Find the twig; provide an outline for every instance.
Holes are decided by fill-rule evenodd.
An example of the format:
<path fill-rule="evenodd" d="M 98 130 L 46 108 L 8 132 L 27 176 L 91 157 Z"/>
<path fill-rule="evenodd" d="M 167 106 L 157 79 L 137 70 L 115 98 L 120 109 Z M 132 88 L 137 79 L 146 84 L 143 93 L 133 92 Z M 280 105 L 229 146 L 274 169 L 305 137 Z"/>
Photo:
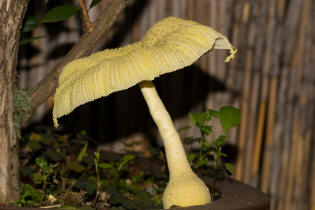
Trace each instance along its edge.
<path fill-rule="evenodd" d="M 58 205 L 44 206 L 43 206 L 39 208 L 47 209 L 54 208 L 58 208 L 62 206 L 59 204 Z"/>
<path fill-rule="evenodd" d="M 80 8 L 81 6 L 81 11 L 83 19 L 84 24 L 86 28 L 88 31 L 89 32 L 91 33 L 92 31 L 92 24 L 89 17 L 85 2 L 85 0 L 79 0 Z"/>
<path fill-rule="evenodd" d="M 29 97 L 30 99 L 31 109 L 28 114 L 32 114 L 38 106 L 39 106 L 50 96 L 54 93 L 58 84 L 58 78 L 64 66 L 69 62 L 73 60 L 90 54 L 100 41 L 101 38 L 108 30 L 113 24 L 118 14 L 125 8 L 127 4 L 127 0 L 115 0 L 105 9 L 97 20 L 92 25 L 92 33 L 85 33 L 77 43 L 60 62 L 59 62 L 33 90 Z M 23 118 L 22 124 L 26 122 L 27 118 Z"/>

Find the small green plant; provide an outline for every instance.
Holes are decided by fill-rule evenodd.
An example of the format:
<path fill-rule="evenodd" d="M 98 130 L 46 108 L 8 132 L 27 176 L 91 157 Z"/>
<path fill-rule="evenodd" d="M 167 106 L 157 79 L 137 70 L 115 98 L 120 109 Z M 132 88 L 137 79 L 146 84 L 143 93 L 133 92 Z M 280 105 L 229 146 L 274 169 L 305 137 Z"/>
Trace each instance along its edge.
<path fill-rule="evenodd" d="M 22 192 L 21 196 L 17 202 L 18 206 L 40 206 L 41 198 L 42 198 L 42 194 L 36 189 L 31 185 L 29 184 L 22 183 Z"/>
<path fill-rule="evenodd" d="M 143 171 L 138 167 L 140 159 L 136 159 L 134 154 L 129 154 L 123 155 L 118 160 L 104 161 L 101 155 L 101 151 L 97 150 L 93 153 L 91 151 L 94 145 L 94 140 L 88 137 L 84 131 L 77 133 L 64 135 L 55 133 L 49 128 L 40 129 L 40 131 L 22 135 L 20 156 L 21 160 L 21 174 L 23 190 L 20 198 L 18 202 L 18 206 L 34 206 L 38 207 L 42 206 L 61 205 L 62 208 L 74 208 L 78 209 L 84 207 L 96 208 L 131 209 L 148 209 L 161 208 L 161 198 L 163 190 L 167 182 L 167 176 L 165 171 Z"/>
<path fill-rule="evenodd" d="M 33 181 L 34 183 L 39 185 L 42 184 L 42 193 L 43 191 L 40 201 L 41 204 L 46 194 L 46 190 L 48 179 L 54 172 L 54 168 L 58 165 L 56 164 L 48 164 L 45 159 L 44 159 L 41 157 L 37 157 L 35 161 L 37 166 L 39 167 L 39 171 L 37 173 L 33 174 Z"/>
<path fill-rule="evenodd" d="M 99 149 L 94 153 L 95 157 L 94 161 L 95 165 L 96 177 L 97 186 L 98 186 L 97 190 L 97 194 L 99 194 L 101 190 L 101 186 L 104 184 L 107 185 L 111 183 L 117 185 L 119 184 L 121 176 L 122 171 L 123 173 L 124 168 L 127 164 L 129 162 L 134 159 L 135 159 L 135 155 L 125 155 L 118 161 L 109 163 L 100 161 L 100 151 Z M 102 169 L 106 175 L 106 181 L 102 182 L 100 174 Z"/>
<path fill-rule="evenodd" d="M 96 159 L 94 159 L 96 175 L 97 188 L 96 199 L 99 199 L 100 195 L 105 192 L 110 194 L 108 202 L 115 207 L 126 209 L 151 209 L 161 207 L 161 198 L 155 193 L 150 193 L 139 186 L 142 184 L 146 184 L 154 182 L 152 179 L 147 179 L 142 171 L 139 171 L 135 174 L 132 163 L 136 156 L 132 154 L 123 155 L 118 161 L 106 162 L 102 162 L 100 156 L 100 152 L 98 149 L 94 154 Z"/>
<path fill-rule="evenodd" d="M 192 124 L 198 127 L 201 135 L 200 138 L 196 138 L 190 137 L 184 140 L 184 143 L 189 144 L 198 141 L 200 145 L 199 153 L 193 152 L 188 155 L 188 159 L 192 166 L 197 170 L 204 167 L 209 169 L 208 172 L 210 172 L 213 178 L 212 189 L 211 187 L 212 195 L 217 196 L 218 194 L 215 190 L 215 185 L 217 178 L 224 176 L 226 170 L 230 174 L 232 174 L 232 167 L 230 163 L 225 163 L 222 161 L 222 157 L 227 157 L 227 155 L 222 151 L 223 145 L 227 142 L 228 138 L 227 133 L 230 129 L 236 126 L 240 123 L 240 111 L 234 107 L 228 106 L 224 106 L 218 111 L 210 109 L 206 111 L 198 113 L 189 113 L 189 118 Z M 207 141 L 206 137 L 212 133 L 212 126 L 208 123 L 214 118 L 218 119 L 221 125 L 223 130 L 223 134 L 219 135 L 216 139 L 211 142 Z M 189 127 L 185 127 L 181 129 L 181 130 L 190 128 Z"/>

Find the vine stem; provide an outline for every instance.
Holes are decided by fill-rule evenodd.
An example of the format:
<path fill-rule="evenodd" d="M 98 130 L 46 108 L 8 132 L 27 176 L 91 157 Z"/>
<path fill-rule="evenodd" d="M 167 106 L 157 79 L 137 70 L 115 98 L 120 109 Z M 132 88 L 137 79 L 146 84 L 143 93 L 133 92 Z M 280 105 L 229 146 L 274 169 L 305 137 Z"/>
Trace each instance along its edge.
<path fill-rule="evenodd" d="M 46 194 L 46 189 L 47 181 L 47 177 L 48 176 L 44 175 L 43 188 L 43 193 L 41 197 L 40 203 L 41 205 Z"/>

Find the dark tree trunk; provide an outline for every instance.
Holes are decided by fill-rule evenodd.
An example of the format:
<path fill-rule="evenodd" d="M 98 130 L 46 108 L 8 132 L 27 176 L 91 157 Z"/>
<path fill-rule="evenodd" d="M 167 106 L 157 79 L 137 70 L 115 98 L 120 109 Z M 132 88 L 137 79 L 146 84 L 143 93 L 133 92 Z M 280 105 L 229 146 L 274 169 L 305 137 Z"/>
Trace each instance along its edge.
<path fill-rule="evenodd" d="M 15 202 L 18 199 L 20 191 L 19 180 L 19 159 L 18 155 L 19 145 L 14 125 L 14 116 L 13 118 L 14 108 L 13 100 L 15 77 L 20 35 L 20 26 L 26 10 L 28 0 L 1 0 L 0 3 L 0 77 L 0 204 L 3 203 L 7 204 Z"/>

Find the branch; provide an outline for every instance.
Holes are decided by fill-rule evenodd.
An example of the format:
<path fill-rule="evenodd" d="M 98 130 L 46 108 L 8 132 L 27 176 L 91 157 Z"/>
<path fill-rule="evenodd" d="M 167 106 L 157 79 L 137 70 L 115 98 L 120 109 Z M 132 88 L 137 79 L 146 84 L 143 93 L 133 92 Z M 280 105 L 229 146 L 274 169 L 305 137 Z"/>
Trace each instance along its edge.
<path fill-rule="evenodd" d="M 127 4 L 127 0 L 113 0 L 110 4 L 102 13 L 96 21 L 92 25 L 92 32 L 88 32 L 83 35 L 79 41 L 57 65 L 48 73 L 44 79 L 40 82 L 29 96 L 31 108 L 29 112 L 29 116 L 33 113 L 35 109 L 41 105 L 50 96 L 55 93 L 55 91 L 58 85 L 58 78 L 64 66 L 71 61 L 88 55 L 92 52 L 94 48 L 98 46 L 100 39 L 108 30 L 113 24 L 118 14 L 125 8 Z M 22 124 L 26 122 L 27 118 L 25 117 L 22 122 Z"/>
<path fill-rule="evenodd" d="M 85 2 L 85 0 L 79 0 L 80 8 L 81 6 L 81 11 L 83 18 L 84 25 L 85 25 L 87 30 L 89 31 L 87 32 L 92 32 L 92 26 L 88 13 Z"/>

